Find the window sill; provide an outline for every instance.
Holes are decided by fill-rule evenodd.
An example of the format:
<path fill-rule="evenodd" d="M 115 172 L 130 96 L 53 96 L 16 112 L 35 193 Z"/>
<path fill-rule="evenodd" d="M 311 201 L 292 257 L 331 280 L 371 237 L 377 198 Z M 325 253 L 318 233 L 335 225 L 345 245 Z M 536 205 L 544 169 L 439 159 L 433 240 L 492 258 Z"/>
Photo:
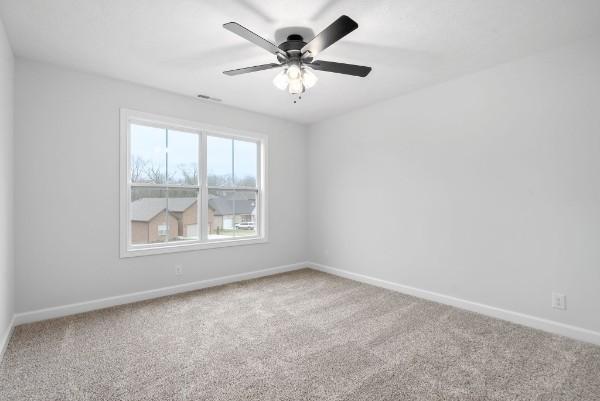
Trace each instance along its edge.
<path fill-rule="evenodd" d="M 236 246 L 240 246 L 269 243 L 266 237 L 256 237 L 254 238 L 226 240 L 216 240 L 200 243 L 196 242 L 188 243 L 176 243 L 159 247 L 155 246 L 138 246 L 125 249 L 121 251 L 121 258 L 125 258 L 142 256 L 177 253 L 219 248 Z"/>

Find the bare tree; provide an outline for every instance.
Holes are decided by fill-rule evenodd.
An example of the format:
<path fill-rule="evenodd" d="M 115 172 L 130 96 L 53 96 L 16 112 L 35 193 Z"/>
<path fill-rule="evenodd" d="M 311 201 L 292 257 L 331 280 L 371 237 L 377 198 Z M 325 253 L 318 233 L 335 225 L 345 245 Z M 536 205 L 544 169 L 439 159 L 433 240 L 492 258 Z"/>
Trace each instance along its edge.
<path fill-rule="evenodd" d="M 197 165 L 188 165 L 186 168 L 186 164 L 180 164 L 178 167 L 183 177 L 183 184 L 190 185 L 198 185 L 198 169 Z"/>
<path fill-rule="evenodd" d="M 166 181 L 165 173 L 159 164 L 158 166 L 153 163 L 147 163 L 145 170 L 144 168 L 145 175 L 148 181 L 158 184 L 165 184 Z"/>
<path fill-rule="evenodd" d="M 143 182 L 146 178 L 145 174 L 146 172 L 146 167 L 148 162 L 142 158 L 138 156 L 134 156 L 131 165 L 131 182 Z"/>

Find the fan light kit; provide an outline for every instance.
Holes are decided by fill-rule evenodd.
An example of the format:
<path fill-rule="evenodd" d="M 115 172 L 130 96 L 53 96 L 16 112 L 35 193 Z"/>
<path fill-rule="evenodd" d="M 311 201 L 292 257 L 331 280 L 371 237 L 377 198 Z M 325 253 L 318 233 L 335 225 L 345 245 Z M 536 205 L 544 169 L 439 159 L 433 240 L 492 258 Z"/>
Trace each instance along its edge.
<path fill-rule="evenodd" d="M 300 67 L 295 64 L 293 64 L 286 68 L 276 75 L 273 80 L 273 84 L 280 90 L 288 90 L 290 94 L 295 95 L 301 94 L 307 89 L 309 89 L 315 85 L 318 79 L 316 75 L 310 71 L 307 67 Z"/>
<path fill-rule="evenodd" d="M 354 30 L 358 28 L 358 24 L 350 18 L 343 15 L 313 38 L 310 42 L 306 43 L 301 35 L 295 34 L 289 35 L 286 41 L 277 46 L 237 23 L 231 22 L 224 24 L 224 28 L 259 46 L 273 54 L 277 57 L 278 63 L 266 64 L 226 71 L 223 73 L 232 76 L 259 71 L 278 68 L 283 68 L 273 79 L 273 84 L 280 90 L 287 90 L 292 95 L 300 95 L 315 85 L 319 78 L 310 70 L 317 70 L 361 77 L 365 77 L 371 72 L 371 67 L 318 60 L 315 60 L 318 54 Z"/>

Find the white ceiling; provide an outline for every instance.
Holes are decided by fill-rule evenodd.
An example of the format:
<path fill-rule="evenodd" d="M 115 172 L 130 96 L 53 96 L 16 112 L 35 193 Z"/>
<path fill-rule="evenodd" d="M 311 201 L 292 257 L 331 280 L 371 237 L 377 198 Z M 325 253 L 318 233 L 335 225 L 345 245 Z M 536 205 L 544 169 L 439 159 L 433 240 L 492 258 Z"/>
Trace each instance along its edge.
<path fill-rule="evenodd" d="M 200 93 L 223 99 L 222 103 L 303 123 L 310 123 L 381 100 L 600 32 L 600 1 L 592 0 L 242 0 L 0 0 L 0 13 L 17 56 L 49 62 L 193 96 Z M 321 54 L 323 60 L 346 62 L 373 66 L 373 71 L 366 79 L 316 71 L 320 81 L 297 104 L 293 104 L 289 95 L 276 89 L 271 82 L 277 71 L 273 70 L 233 77 L 222 75 L 223 70 L 274 62 L 275 57 L 222 28 L 224 22 L 235 21 L 274 42 L 276 30 L 290 26 L 310 27 L 316 34 L 343 13 L 358 21 L 359 28 Z"/>

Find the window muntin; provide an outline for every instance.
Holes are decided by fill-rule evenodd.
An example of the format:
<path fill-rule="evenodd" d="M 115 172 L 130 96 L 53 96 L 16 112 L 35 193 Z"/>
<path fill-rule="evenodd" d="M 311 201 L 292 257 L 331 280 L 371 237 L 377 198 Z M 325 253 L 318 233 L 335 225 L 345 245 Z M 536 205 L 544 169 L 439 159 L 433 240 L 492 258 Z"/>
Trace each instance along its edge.
<path fill-rule="evenodd" d="M 213 239 L 238 238 L 245 238 L 257 235 L 258 209 L 258 190 L 224 190 L 217 188 L 211 188 L 208 193 L 208 238 Z"/>
<path fill-rule="evenodd" d="M 127 204 L 121 214 L 126 216 L 126 228 L 122 222 L 122 236 L 126 234 L 126 241 L 122 240 L 122 257 L 174 251 L 172 247 L 191 249 L 199 249 L 241 243 L 265 242 L 266 238 L 264 223 L 264 167 L 266 138 L 256 134 L 247 135 L 196 126 L 192 123 L 176 124 L 170 119 L 153 118 L 149 119 L 146 113 L 142 119 L 131 116 L 137 113 L 125 111 L 122 126 L 126 133 L 126 148 L 122 158 L 127 163 L 126 184 L 122 185 L 127 194 Z"/>

